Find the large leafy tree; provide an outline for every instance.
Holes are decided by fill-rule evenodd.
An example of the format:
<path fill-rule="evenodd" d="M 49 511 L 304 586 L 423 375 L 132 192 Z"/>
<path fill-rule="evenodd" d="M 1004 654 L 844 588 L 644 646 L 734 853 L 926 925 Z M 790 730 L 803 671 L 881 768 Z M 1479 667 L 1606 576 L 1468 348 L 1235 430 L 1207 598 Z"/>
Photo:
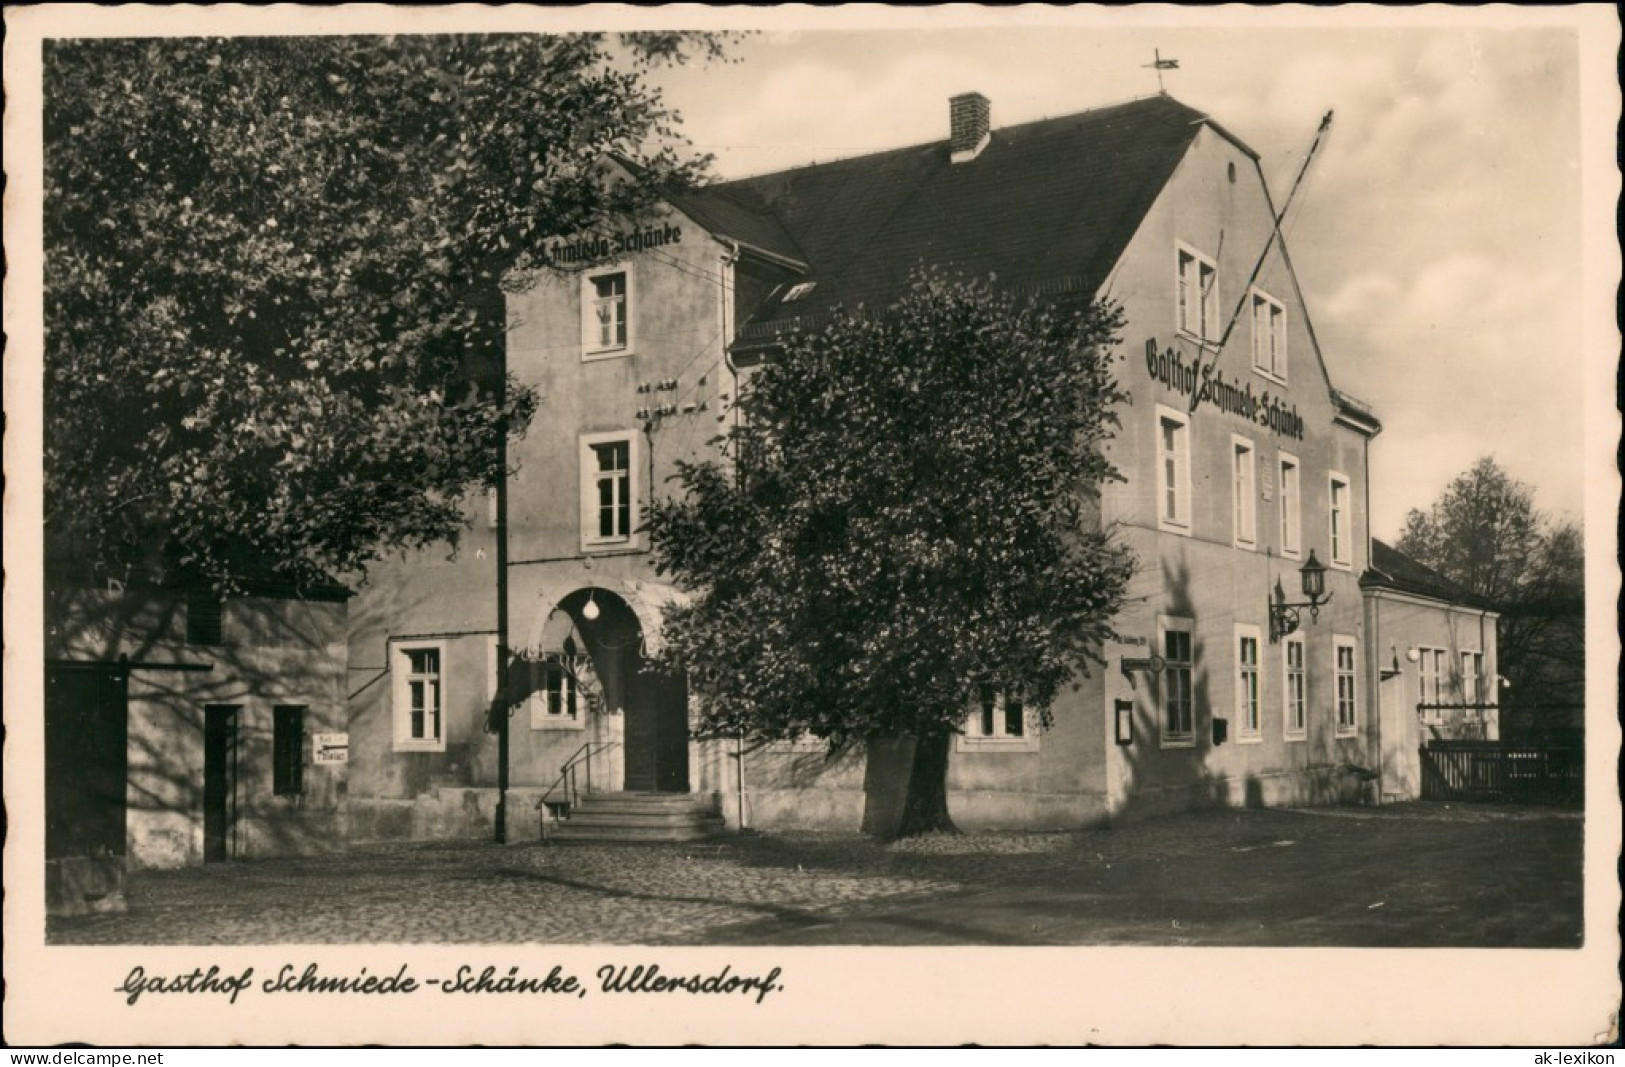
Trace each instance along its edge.
<path fill-rule="evenodd" d="M 1427 511 L 1412 509 L 1397 547 L 1486 602 L 1501 613 L 1497 631 L 1499 671 L 1510 682 L 1502 721 L 1512 726 L 1540 724 L 1542 707 L 1583 702 L 1584 682 L 1583 600 L 1584 596 L 1583 539 L 1573 521 L 1555 521 L 1536 510 L 1532 488 L 1514 478 L 1488 455 L 1450 483 Z"/>
<path fill-rule="evenodd" d="M 1130 556 L 1102 531 L 1094 502 L 1101 483 L 1117 475 L 1102 453 L 1120 395 L 1110 369 L 1119 317 L 1101 305 L 1064 310 L 1023 306 L 983 285 L 926 275 L 885 315 L 840 314 L 822 328 L 796 337 L 749 381 L 743 423 L 729 441 L 731 464 L 715 460 L 681 467 L 681 493 L 654 507 L 650 523 L 658 563 L 695 592 L 691 603 L 668 612 L 666 654 L 704 698 L 704 734 L 770 740 L 815 735 L 836 746 L 887 739 L 913 739 L 907 794 L 895 827 L 869 825 L 902 835 L 952 827 L 946 807 L 946 770 L 951 744 L 983 686 L 1019 700 L 1047 726 L 1053 699 L 1097 657 L 1131 572 Z"/>
<path fill-rule="evenodd" d="M 657 185 L 689 178 L 702 162 L 681 156 L 671 115 L 647 76 L 649 64 L 718 51 L 714 38 L 652 33 L 630 37 L 465 36 L 95 40 L 50 41 L 45 51 L 46 497 L 48 541 L 61 557 L 124 568 L 162 560 L 170 573 L 227 586 L 249 573 L 302 582 L 355 575 L 383 551 L 455 540 L 464 523 L 466 493 L 496 478 L 499 440 L 522 430 L 537 405 L 535 394 L 494 372 L 502 333 L 497 285 L 534 267 L 545 237 L 620 226 L 647 208 Z M 636 163 L 611 181 L 606 152 Z"/>

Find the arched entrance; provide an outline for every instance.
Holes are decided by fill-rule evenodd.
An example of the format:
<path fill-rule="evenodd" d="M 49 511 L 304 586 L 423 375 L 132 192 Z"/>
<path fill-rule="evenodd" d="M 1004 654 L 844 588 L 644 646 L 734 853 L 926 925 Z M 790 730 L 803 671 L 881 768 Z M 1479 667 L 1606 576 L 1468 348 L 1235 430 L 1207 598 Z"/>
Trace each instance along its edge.
<path fill-rule="evenodd" d="M 654 669 L 647 657 L 645 628 L 629 601 L 614 590 L 598 586 L 575 590 L 557 601 L 550 624 L 544 626 L 534 651 L 544 654 L 563 651 L 562 642 L 581 638 L 602 688 L 603 706 L 599 713 L 624 715 L 623 745 L 624 791 L 686 793 L 690 790 L 689 774 L 687 685 L 683 675 Z M 556 625 L 561 615 L 569 620 L 567 626 Z"/>

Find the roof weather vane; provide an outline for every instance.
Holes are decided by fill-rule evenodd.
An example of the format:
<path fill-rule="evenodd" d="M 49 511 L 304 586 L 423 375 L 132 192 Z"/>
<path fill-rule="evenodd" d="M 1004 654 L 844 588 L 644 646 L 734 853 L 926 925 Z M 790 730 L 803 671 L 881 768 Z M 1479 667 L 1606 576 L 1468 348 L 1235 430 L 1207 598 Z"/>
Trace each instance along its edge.
<path fill-rule="evenodd" d="M 1163 82 L 1163 71 L 1179 69 L 1179 60 L 1170 58 L 1166 60 L 1160 56 L 1160 49 L 1154 49 L 1154 60 L 1153 64 L 1143 65 L 1145 69 L 1154 69 L 1157 73 L 1159 89 L 1159 94 L 1166 95 L 1166 91 Z"/>

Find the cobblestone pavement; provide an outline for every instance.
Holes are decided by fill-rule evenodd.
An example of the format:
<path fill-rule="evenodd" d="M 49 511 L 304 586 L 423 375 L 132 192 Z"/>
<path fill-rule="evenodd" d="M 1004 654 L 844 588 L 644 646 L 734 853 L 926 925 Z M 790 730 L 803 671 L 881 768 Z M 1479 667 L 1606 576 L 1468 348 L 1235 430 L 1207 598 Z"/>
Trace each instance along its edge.
<path fill-rule="evenodd" d="M 857 834 L 775 833 L 688 844 L 509 846 L 472 842 L 372 846 L 333 856 L 232 863 L 130 875 L 128 913 L 51 921 L 47 938 L 58 944 L 545 943 L 549 944 L 872 943 L 1078 943 L 1573 944 L 1579 928 L 1579 816 L 1546 810 L 1416 804 L 1391 808 L 1199 812 L 1090 832 L 933 835 L 885 845 Z M 1475 902 L 1490 883 L 1489 928 Z"/>

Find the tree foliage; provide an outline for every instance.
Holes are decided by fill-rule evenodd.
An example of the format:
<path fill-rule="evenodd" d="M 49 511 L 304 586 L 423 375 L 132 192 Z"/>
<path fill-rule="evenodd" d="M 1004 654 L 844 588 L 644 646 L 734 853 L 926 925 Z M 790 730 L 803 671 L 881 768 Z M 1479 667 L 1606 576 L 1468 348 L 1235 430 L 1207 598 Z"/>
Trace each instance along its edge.
<path fill-rule="evenodd" d="M 496 479 L 498 440 L 523 428 L 537 406 L 534 393 L 491 372 L 502 333 L 497 284 L 534 265 L 545 236 L 607 228 L 644 210 L 656 185 L 691 177 L 701 161 L 681 159 L 672 116 L 646 77 L 647 64 L 719 49 L 717 39 L 646 33 L 635 38 L 507 36 L 72 40 L 48 42 L 45 55 L 46 511 L 49 538 L 79 557 L 117 566 L 163 558 L 182 572 L 224 584 L 249 571 L 299 580 L 355 575 L 383 551 L 455 540 L 464 523 L 466 493 Z M 646 181 L 609 183 L 599 162 L 610 151 L 637 162 Z"/>
<path fill-rule="evenodd" d="M 768 740 L 815 735 L 833 744 L 903 737 L 918 738 L 910 801 L 942 792 L 949 738 L 962 729 L 974 695 L 985 684 L 1021 700 L 1047 726 L 1053 701 L 1105 641 L 1132 567 L 1129 554 L 1101 531 L 1095 501 L 1101 484 L 1116 476 L 1101 448 L 1116 423 L 1112 406 L 1121 399 L 1110 369 L 1119 315 L 1099 305 L 1072 311 L 1023 307 L 986 286 L 922 274 L 902 301 L 885 315 L 838 314 L 826 327 L 791 339 L 781 357 L 754 374 L 745 393 L 745 421 L 728 442 L 735 463 L 702 462 L 680 468 L 681 494 L 654 506 L 650 526 L 658 563 L 697 595 L 667 616 L 667 653 L 704 699 L 703 733 Z M 928 800 L 921 822 L 903 831 L 946 825 L 946 808 Z"/>
<path fill-rule="evenodd" d="M 1583 624 L 1584 572 L 1583 540 L 1579 527 L 1571 521 L 1553 521 L 1535 508 L 1532 488 L 1514 479 L 1488 455 L 1450 483 L 1428 511 L 1411 510 L 1397 548 L 1466 589 L 1499 612 L 1498 639 L 1499 672 L 1512 683 L 1507 695 L 1514 709 L 1526 713 L 1542 705 L 1583 701 L 1584 655 Z"/>

